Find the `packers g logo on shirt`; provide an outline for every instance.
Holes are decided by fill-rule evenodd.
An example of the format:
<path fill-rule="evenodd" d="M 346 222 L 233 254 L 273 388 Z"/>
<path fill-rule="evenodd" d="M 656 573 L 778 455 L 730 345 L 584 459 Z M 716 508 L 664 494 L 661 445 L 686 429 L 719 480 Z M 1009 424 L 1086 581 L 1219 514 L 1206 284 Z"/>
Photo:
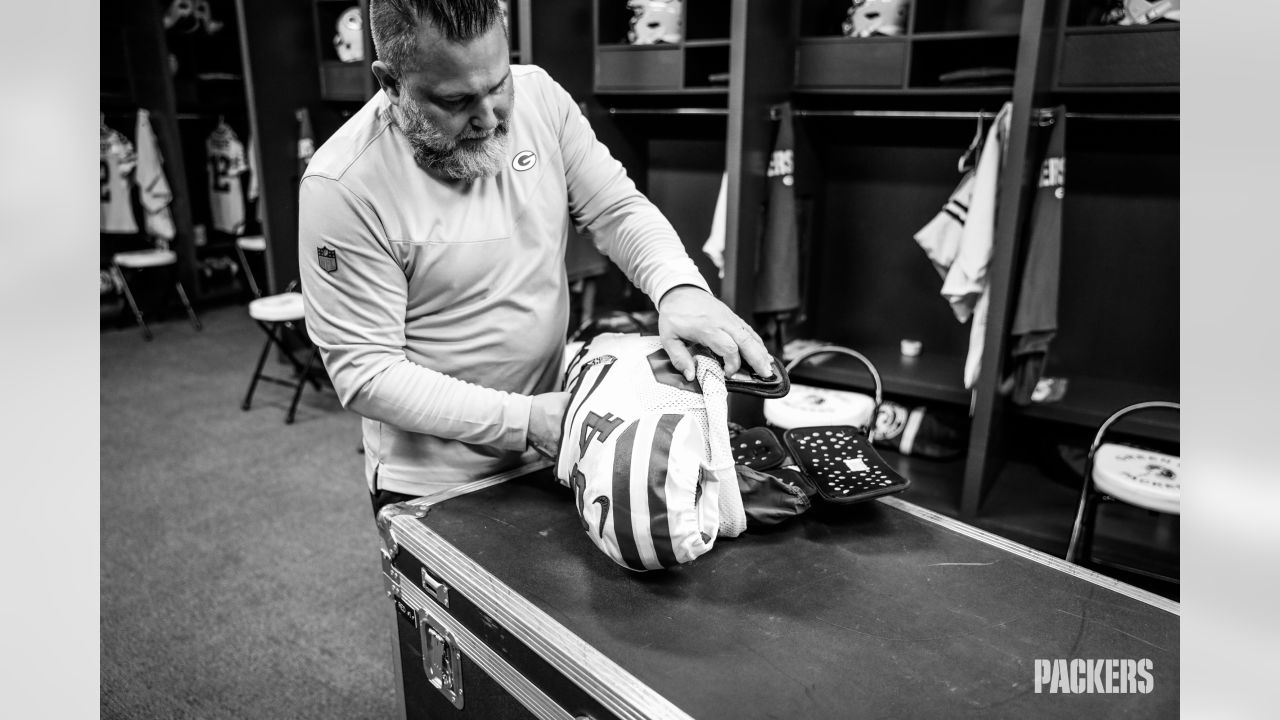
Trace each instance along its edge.
<path fill-rule="evenodd" d="M 530 150 L 526 150 L 518 153 L 513 159 L 511 163 L 514 170 L 519 171 L 525 171 L 531 169 L 536 163 L 537 158 L 534 152 Z"/>

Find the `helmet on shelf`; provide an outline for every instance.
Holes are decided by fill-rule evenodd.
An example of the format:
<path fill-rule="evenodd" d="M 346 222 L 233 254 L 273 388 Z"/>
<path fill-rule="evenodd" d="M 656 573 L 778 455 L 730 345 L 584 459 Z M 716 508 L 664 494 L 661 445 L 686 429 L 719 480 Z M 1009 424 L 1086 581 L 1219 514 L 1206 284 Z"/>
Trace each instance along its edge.
<path fill-rule="evenodd" d="M 1145 0 L 1116 0 L 1113 7 L 1105 12 L 1102 18 L 1102 24 L 1128 25 L 1145 25 L 1159 20 L 1180 21 L 1180 0 L 1160 0 L 1156 2 L 1149 2 Z"/>
<path fill-rule="evenodd" d="M 358 62 L 364 59 L 364 40 L 362 15 L 358 6 L 352 6 L 343 11 L 336 23 L 337 33 L 332 39 L 339 58 L 342 62 Z"/>
<path fill-rule="evenodd" d="M 628 0 L 627 6 L 634 14 L 630 21 L 630 28 L 627 34 L 628 41 L 634 45 L 640 45 L 664 43 L 678 43 L 683 39 L 681 14 L 682 10 L 682 0 Z"/>
<path fill-rule="evenodd" d="M 910 4 L 908 0 L 854 0 L 842 25 L 843 34 L 848 37 L 893 36 L 904 34 L 906 28 L 908 10 Z"/>

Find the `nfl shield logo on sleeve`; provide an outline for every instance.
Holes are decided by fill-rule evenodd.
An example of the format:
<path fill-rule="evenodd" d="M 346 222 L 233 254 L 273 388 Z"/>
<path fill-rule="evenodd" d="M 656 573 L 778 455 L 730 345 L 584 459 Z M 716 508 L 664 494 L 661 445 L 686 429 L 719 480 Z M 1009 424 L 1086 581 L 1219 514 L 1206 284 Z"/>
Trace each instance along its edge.
<path fill-rule="evenodd" d="M 317 249 L 320 268 L 328 272 L 332 273 L 336 271 L 338 267 L 338 263 L 336 257 L 336 250 L 325 247 L 321 247 Z"/>

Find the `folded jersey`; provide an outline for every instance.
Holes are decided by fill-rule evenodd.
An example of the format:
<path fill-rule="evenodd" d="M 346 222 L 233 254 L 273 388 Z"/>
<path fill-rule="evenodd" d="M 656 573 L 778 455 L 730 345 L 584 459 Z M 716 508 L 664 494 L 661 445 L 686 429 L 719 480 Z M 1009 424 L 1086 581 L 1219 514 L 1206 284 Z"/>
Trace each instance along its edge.
<path fill-rule="evenodd" d="M 639 571 L 663 568 L 691 561 L 710 550 L 719 535 L 738 536 L 747 526 L 729 442 L 724 371 L 716 359 L 695 353 L 696 379 L 690 383 L 674 368 L 657 337 L 606 332 L 590 340 L 567 363 L 564 389 L 572 394 L 564 422 L 556 470 L 556 479 L 573 490 L 582 526 L 595 545 L 618 564 Z"/>

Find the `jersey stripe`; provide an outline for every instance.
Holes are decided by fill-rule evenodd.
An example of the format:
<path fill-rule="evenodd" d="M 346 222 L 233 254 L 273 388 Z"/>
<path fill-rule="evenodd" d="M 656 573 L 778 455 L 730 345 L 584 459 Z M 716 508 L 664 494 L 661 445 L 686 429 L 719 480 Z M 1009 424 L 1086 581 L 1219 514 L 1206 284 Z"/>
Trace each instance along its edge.
<path fill-rule="evenodd" d="M 556 459 L 558 476 L 564 471 L 561 464 L 562 459 L 566 457 L 566 439 L 572 439 L 571 428 L 580 427 L 578 423 L 578 415 L 582 408 L 616 361 L 604 361 L 581 369 L 574 378 L 572 387 L 566 388 L 570 393 L 570 397 L 561 431 L 561 440 Z M 594 368 L 603 365 L 597 376 L 596 381 L 584 395 L 579 392 L 587 374 Z"/>
<path fill-rule="evenodd" d="M 646 569 L 640 556 L 633 529 L 632 520 L 630 477 L 632 457 L 638 421 L 631 423 L 620 435 L 614 450 L 612 479 L 613 509 L 612 513 L 614 533 L 622 560 L 626 566 L 638 570 Z"/>
<path fill-rule="evenodd" d="M 648 494 L 650 533 L 653 547 L 659 563 L 664 567 L 671 567 L 679 564 L 670 532 L 666 495 L 668 465 L 674 430 L 684 415 L 680 414 L 663 414 L 659 421 L 653 437 L 648 468 Z"/>
<path fill-rule="evenodd" d="M 608 374 L 616 362 L 603 362 L 597 364 L 604 366 L 597 375 L 595 381 L 579 401 L 577 397 L 586 374 L 592 368 L 587 368 L 578 378 L 578 385 L 571 390 L 570 404 L 576 403 L 576 407 L 573 412 L 568 427 L 578 427 L 578 414 Z"/>

